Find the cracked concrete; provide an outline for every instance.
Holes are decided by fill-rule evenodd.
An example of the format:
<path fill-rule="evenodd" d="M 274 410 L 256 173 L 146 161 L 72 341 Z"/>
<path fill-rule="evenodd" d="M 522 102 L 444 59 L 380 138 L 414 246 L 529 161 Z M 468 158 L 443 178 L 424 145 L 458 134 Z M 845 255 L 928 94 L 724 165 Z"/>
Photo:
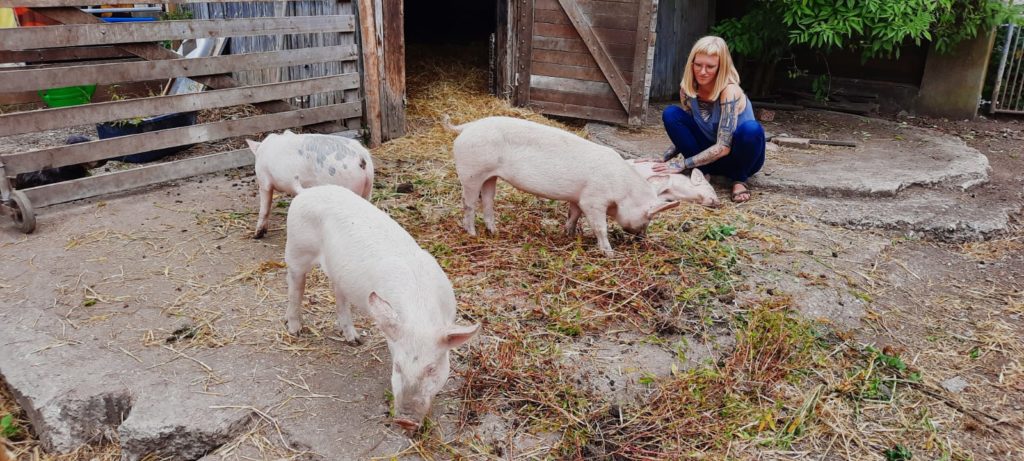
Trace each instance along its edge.
<path fill-rule="evenodd" d="M 290 338 L 283 334 L 281 305 L 261 302 L 249 279 L 237 279 L 237 274 L 258 271 L 261 263 L 279 261 L 285 234 L 276 228 L 266 240 L 258 243 L 239 235 L 227 239 L 214 222 L 198 216 L 218 216 L 217 207 L 230 209 L 239 199 L 237 173 L 189 181 L 187 188 L 164 187 L 105 197 L 98 200 L 48 208 L 39 216 L 40 228 L 28 239 L 9 226 L 0 231 L 0 245 L 5 263 L 0 268 L 0 372 L 48 452 L 69 453 L 82 445 L 111 440 L 119 442 L 123 460 L 134 461 L 153 456 L 168 460 L 221 459 L 218 450 L 230 450 L 233 456 L 317 456 L 333 459 L 362 459 L 395 453 L 408 446 L 408 438 L 391 430 L 387 424 L 388 354 L 382 339 L 374 335 L 371 322 L 357 314 L 356 327 L 372 330 L 367 344 L 357 349 L 319 334 Z M 318 332 L 333 323 L 333 305 L 321 317 L 314 315 L 311 323 Z M 271 264 L 273 290 L 284 293 L 283 270 Z M 185 338 L 173 333 L 188 324 L 195 334 Z M 284 224 L 276 214 L 273 225 Z"/>

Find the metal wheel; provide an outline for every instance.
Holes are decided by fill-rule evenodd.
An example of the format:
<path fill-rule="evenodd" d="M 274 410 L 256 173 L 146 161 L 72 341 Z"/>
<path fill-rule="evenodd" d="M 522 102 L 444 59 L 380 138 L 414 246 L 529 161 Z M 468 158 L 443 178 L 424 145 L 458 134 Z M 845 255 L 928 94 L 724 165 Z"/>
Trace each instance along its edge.
<path fill-rule="evenodd" d="M 35 229 L 36 225 L 36 221 L 34 211 L 28 197 L 21 191 L 11 190 L 11 205 L 12 217 L 19 229 L 26 234 L 32 233 Z"/>

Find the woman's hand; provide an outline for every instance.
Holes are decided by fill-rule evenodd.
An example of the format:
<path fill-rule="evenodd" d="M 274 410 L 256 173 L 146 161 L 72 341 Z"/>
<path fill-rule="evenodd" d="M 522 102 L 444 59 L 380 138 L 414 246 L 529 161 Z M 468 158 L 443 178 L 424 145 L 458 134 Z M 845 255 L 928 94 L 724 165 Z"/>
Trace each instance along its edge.
<path fill-rule="evenodd" d="M 674 162 L 659 162 L 652 166 L 652 171 L 656 173 L 665 174 L 672 174 L 681 173 L 683 170 L 683 166 L 678 163 Z"/>

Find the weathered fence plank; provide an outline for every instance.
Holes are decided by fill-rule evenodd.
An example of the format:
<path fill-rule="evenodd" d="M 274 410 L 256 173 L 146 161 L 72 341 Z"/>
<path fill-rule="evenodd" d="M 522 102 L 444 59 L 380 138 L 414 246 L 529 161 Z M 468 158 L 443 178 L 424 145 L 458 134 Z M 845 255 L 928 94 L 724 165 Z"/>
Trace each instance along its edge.
<path fill-rule="evenodd" d="M 231 137 L 278 130 L 299 126 L 339 120 L 359 116 L 361 109 L 360 104 L 356 102 L 271 114 L 170 129 L 36 150 L 0 156 L 9 174 L 14 174 L 112 158 L 153 150 L 189 144 L 213 141 Z"/>
<path fill-rule="evenodd" d="M 355 73 L 263 85 L 234 88 L 198 93 L 135 99 L 0 115 L 0 136 L 4 136 L 122 119 L 192 111 L 290 98 L 333 90 L 357 88 L 359 83 L 359 75 Z"/>
<path fill-rule="evenodd" d="M 192 38 L 212 38 L 221 37 L 354 31 L 355 24 L 354 15 L 332 15 L 326 16 L 258 18 L 209 20 L 163 21 L 154 22 L 77 24 L 6 29 L 0 29 L 0 41 L 6 49 L 14 50 L 146 42 Z"/>
<path fill-rule="evenodd" d="M 38 49 L 18 51 L 0 49 L 0 63 L 23 62 L 39 62 L 72 61 L 117 58 L 135 57 L 132 54 L 112 46 L 102 46 L 98 47 L 77 47 L 42 49 Z"/>
<path fill-rule="evenodd" d="M 329 61 L 356 59 L 358 51 L 355 45 L 334 46 L 262 53 L 256 53 L 199 58 L 185 58 L 168 60 L 133 62 L 57 67 L 29 70 L 13 70 L 2 73 L 4 77 L 0 82 L 0 93 L 22 91 L 87 84 L 116 83 L 167 78 L 219 74 L 235 71 L 268 68 Z"/>
<path fill-rule="evenodd" d="M 32 204 L 36 208 L 160 183 L 224 170 L 252 165 L 254 161 L 254 157 L 248 148 L 169 162 L 122 171 L 51 184 L 23 190 Z"/>

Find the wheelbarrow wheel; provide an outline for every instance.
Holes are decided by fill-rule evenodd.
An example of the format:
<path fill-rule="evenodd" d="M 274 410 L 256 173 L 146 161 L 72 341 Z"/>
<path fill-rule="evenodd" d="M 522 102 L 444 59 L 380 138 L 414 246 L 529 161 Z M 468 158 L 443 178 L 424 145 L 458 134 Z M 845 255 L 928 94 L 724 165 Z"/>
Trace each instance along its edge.
<path fill-rule="evenodd" d="M 36 221 L 34 211 L 28 197 L 22 191 L 15 190 L 11 191 L 12 209 L 12 217 L 20 231 L 26 234 L 32 233 L 35 229 L 36 225 Z"/>

